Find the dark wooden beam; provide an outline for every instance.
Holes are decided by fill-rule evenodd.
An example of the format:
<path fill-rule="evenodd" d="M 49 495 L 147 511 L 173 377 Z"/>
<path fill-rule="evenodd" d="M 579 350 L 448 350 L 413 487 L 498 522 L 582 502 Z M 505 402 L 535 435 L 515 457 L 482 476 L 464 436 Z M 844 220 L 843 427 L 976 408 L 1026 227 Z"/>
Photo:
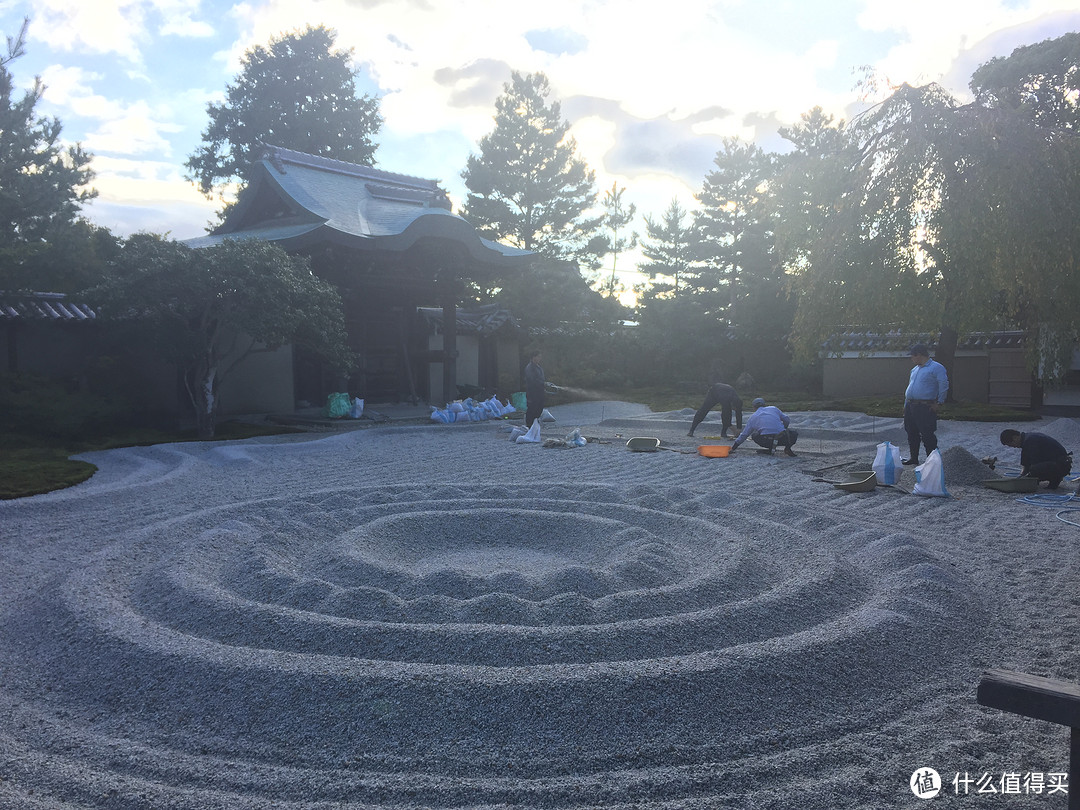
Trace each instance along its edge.
<path fill-rule="evenodd" d="M 991 670 L 984 673 L 977 688 L 977 702 L 981 705 L 999 709 L 1027 717 L 1070 727 L 1070 737 L 1069 780 L 1071 784 L 1074 774 L 1080 773 L 1080 686 L 1067 682 L 1004 670 Z M 1074 791 L 1070 783 L 1068 805 L 1068 810 L 1080 810 L 1080 791 Z"/>
<path fill-rule="evenodd" d="M 991 670 L 984 673 L 977 689 L 977 702 L 982 705 L 1007 711 L 1028 717 L 1080 729 L 1080 685 L 1026 674 L 1002 670 Z"/>

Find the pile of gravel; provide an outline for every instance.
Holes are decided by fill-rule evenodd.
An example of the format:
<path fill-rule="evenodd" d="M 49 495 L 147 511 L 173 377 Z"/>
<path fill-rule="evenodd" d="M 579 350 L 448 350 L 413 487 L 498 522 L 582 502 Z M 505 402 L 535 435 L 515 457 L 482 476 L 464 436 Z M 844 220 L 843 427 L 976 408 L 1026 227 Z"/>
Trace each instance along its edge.
<path fill-rule="evenodd" d="M 946 485 L 977 485 L 989 479 L 1001 476 L 965 449 L 957 446 L 948 448 L 941 455 L 945 471 L 945 477 Z"/>

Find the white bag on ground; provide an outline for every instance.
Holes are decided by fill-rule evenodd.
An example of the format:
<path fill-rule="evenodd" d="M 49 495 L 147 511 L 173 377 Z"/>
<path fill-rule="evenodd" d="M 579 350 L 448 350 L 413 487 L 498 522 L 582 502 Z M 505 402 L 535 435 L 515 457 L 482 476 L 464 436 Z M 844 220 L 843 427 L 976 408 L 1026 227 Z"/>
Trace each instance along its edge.
<path fill-rule="evenodd" d="M 556 420 L 554 416 L 545 408 L 543 410 L 539 421 L 546 422 L 555 422 Z"/>
<path fill-rule="evenodd" d="M 524 434 L 515 438 L 516 443 L 538 443 L 541 441 L 540 430 L 540 420 L 536 419 L 525 434 Z"/>
<path fill-rule="evenodd" d="M 929 454 L 925 462 L 915 468 L 916 483 L 913 489 L 914 494 L 929 496 L 950 497 L 945 484 L 944 466 L 940 452 L 936 449 Z"/>
<path fill-rule="evenodd" d="M 877 445 L 876 456 L 872 468 L 876 475 L 878 482 L 885 485 L 893 485 L 897 483 L 902 467 L 902 461 L 899 448 L 887 441 Z"/>
<path fill-rule="evenodd" d="M 364 406 L 364 399 L 356 397 L 353 400 L 349 416 L 353 419 L 358 419 L 362 417 Z"/>

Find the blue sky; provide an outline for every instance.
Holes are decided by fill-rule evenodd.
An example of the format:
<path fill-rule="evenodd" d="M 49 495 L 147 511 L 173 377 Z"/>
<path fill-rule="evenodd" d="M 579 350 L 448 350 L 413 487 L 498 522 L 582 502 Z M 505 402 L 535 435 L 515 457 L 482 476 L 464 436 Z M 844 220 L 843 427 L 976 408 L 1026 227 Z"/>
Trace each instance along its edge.
<path fill-rule="evenodd" d="M 1080 0 L 665 0 L 546 0 L 542 3 L 511 0 L 214 0 L 0 0 L 0 32 L 15 35 L 24 16 L 31 17 L 27 55 L 10 65 L 19 87 L 28 88 L 37 74 L 48 86 L 38 111 L 62 120 L 65 141 L 79 141 L 93 154 L 98 198 L 85 210 L 89 218 L 123 236 L 143 229 L 184 239 L 201 234 L 217 208 L 184 179 L 184 162 L 201 142 L 208 102 L 221 100 L 247 48 L 308 24 L 324 24 L 338 31 L 338 47 L 353 49 L 362 92 L 380 97 L 385 123 L 379 135 L 378 165 L 384 169 L 440 180 L 456 203 L 466 195 L 460 172 L 479 139 L 492 129 L 495 102 L 512 70 L 546 73 L 582 155 L 596 172 L 598 190 L 618 183 L 640 214 L 660 215 L 674 197 L 690 208 L 724 136 L 739 136 L 776 151 L 785 147 L 775 131 L 818 104 L 839 118 L 849 118 L 868 103 L 856 86 L 865 66 L 889 84 L 939 82 L 962 98 L 974 68 L 1017 47 L 1080 29 Z"/>

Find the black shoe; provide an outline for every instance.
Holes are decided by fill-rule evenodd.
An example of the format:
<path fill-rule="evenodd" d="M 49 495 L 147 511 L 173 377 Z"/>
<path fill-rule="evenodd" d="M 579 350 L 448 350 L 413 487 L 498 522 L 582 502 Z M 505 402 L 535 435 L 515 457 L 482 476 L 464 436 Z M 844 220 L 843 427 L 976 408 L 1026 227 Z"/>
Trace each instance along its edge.
<path fill-rule="evenodd" d="M 903 459 L 901 463 L 905 466 L 918 465 L 918 458 L 911 458 L 909 459 Z"/>

